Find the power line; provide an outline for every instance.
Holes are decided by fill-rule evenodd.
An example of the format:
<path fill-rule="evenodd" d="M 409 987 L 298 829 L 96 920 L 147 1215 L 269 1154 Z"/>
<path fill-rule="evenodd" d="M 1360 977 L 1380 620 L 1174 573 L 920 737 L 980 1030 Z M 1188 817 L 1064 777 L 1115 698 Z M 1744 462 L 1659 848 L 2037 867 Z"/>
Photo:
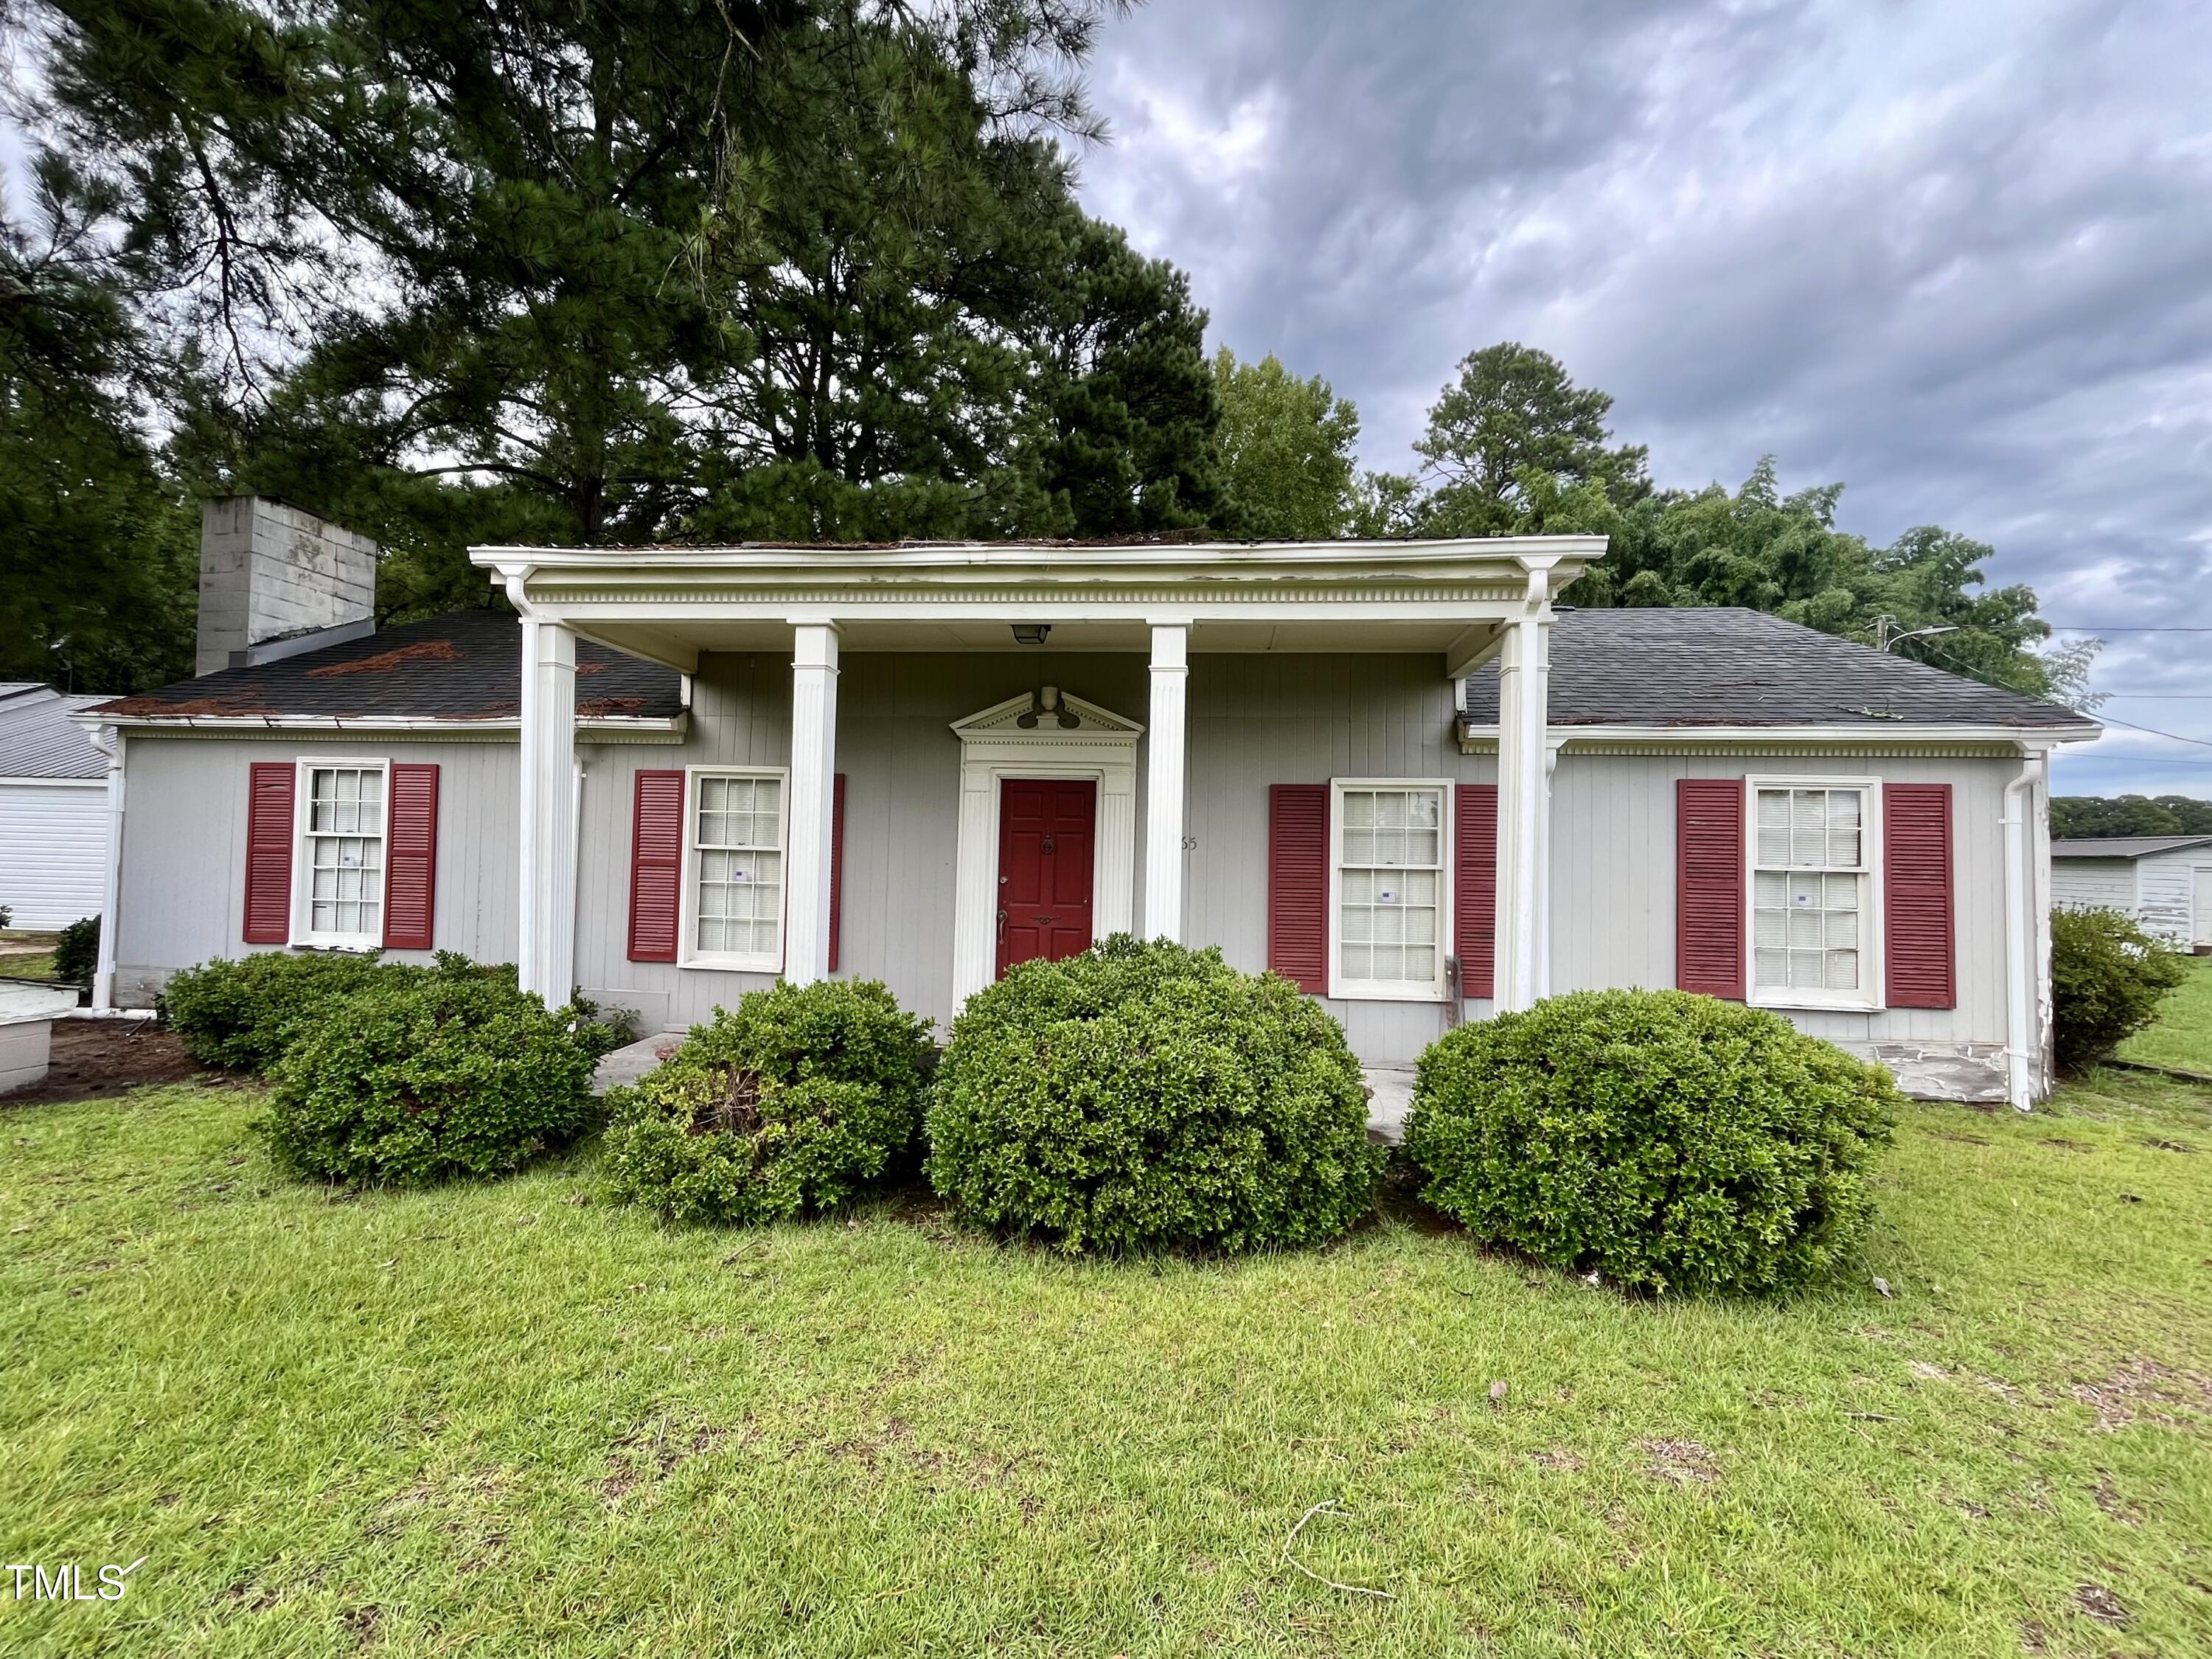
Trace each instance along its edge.
<path fill-rule="evenodd" d="M 2182 633 L 2212 633 L 2212 626 L 2113 625 L 2094 626 L 2048 623 L 2054 630 L 2093 633 L 2135 632 Z"/>
<path fill-rule="evenodd" d="M 2104 724 L 2122 726 L 2130 730 L 2212 750 L 2212 741 L 2176 734 L 2119 720 L 2116 717 L 2091 715 Z"/>
<path fill-rule="evenodd" d="M 2091 714 L 2089 718 L 2099 720 L 2102 724 L 2124 727 L 2134 731 L 2212 750 L 2212 741 L 2172 733 L 2120 720 L 2116 717 Z M 1946 657 L 1962 669 L 1967 668 L 1965 664 L 1942 647 L 1930 644 L 1924 647 L 1935 654 Z M 2202 630 L 2174 630 L 2212 632 L 2212 628 Z"/>

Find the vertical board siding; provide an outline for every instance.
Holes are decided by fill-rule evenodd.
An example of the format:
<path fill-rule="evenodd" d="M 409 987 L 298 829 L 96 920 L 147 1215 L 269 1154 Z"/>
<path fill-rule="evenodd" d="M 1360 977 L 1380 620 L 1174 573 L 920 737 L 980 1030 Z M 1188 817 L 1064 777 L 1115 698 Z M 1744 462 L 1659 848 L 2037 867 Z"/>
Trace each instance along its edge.
<path fill-rule="evenodd" d="M 516 955 L 517 750 L 511 742 L 378 737 L 366 733 L 252 738 L 133 731 L 127 749 L 127 793 L 120 853 L 116 944 L 118 995 L 126 1006 L 147 1006 L 172 971 L 202 962 L 287 943 L 289 934 L 289 877 L 276 917 L 283 925 L 260 939 L 243 939 L 255 767 L 289 775 L 300 759 L 376 756 L 398 763 L 434 763 L 440 768 L 439 822 L 434 854 L 436 943 L 489 963 L 512 962 Z M 283 856 L 290 862 L 292 823 L 285 819 Z"/>
<path fill-rule="evenodd" d="M 1455 792 L 1455 948 L 1460 961 L 1462 994 L 1467 998 L 1488 999 L 1494 996 L 1498 830 L 1498 787 L 1494 784 L 1461 784 Z"/>
<path fill-rule="evenodd" d="M 1677 876 L 1678 910 L 1675 984 L 1680 988 L 1740 1001 L 1746 999 L 1745 914 L 1744 784 L 1737 779 L 1683 779 L 1677 782 Z"/>
<path fill-rule="evenodd" d="M 635 773 L 629 915 L 629 960 L 672 963 L 678 960 L 684 820 L 685 772 L 655 769 Z"/>
<path fill-rule="evenodd" d="M 1329 787 L 1326 785 L 1275 784 L 1269 790 L 1267 966 L 1310 994 L 1324 994 L 1328 989 L 1328 931 Z"/>
<path fill-rule="evenodd" d="M 284 944 L 289 939 L 296 767 L 291 761 L 253 763 L 249 772 L 246 867 L 241 940 L 249 944 Z"/>
<path fill-rule="evenodd" d="M 1884 887 L 1882 896 L 1886 1003 L 1892 1007 L 1949 1009 L 1956 1003 L 1952 867 L 1952 788 L 1949 785 L 1889 782 L 1881 790 Z"/>
<path fill-rule="evenodd" d="M 385 927 L 384 943 L 386 949 L 428 951 L 434 948 L 436 882 L 435 873 L 440 768 L 434 763 L 394 762 L 389 769 L 388 838 L 386 863 Z"/>

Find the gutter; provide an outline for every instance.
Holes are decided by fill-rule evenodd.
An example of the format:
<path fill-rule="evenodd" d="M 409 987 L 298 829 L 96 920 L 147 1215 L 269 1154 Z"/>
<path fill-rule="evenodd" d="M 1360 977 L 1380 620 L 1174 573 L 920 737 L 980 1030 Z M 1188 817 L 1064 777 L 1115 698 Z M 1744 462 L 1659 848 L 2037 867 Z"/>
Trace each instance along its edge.
<path fill-rule="evenodd" d="M 2019 726 L 1954 724 L 1752 725 L 1735 724 L 1632 725 L 1620 723 L 1572 725 L 1553 720 L 1549 728 L 1551 741 L 1569 745 L 1580 742 L 1691 742 L 1729 744 L 1749 747 L 1779 742 L 1880 744 L 1937 743 L 2047 744 L 2094 740 L 2105 729 L 2095 723 L 2072 726 Z M 1477 752 L 1470 745 L 1494 746 L 1498 731 L 1496 723 L 1477 724 L 1462 714 L 1455 720 L 1455 734 L 1464 752 Z"/>
<path fill-rule="evenodd" d="M 104 716 L 79 721 L 89 729 L 94 726 L 219 732 L 244 731 L 374 732 L 454 736 L 478 732 L 520 732 L 519 716 L 475 720 L 439 716 L 377 716 L 365 717 L 240 714 Z M 668 716 L 605 716 L 577 719 L 577 731 L 617 734 L 683 734 L 688 727 L 688 711 Z"/>

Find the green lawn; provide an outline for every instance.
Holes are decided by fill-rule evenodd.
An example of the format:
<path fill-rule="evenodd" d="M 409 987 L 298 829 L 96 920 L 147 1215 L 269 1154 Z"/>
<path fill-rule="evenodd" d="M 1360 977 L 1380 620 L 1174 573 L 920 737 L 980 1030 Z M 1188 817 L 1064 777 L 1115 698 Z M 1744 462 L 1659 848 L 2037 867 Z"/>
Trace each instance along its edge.
<path fill-rule="evenodd" d="M 47 948 L 35 954 L 0 954 L 0 977 L 47 980 L 55 978 L 53 946 L 59 941 L 55 933 L 0 928 L 0 945 L 22 946 L 39 944 Z"/>
<path fill-rule="evenodd" d="M 2191 977 L 2162 1000 L 2158 1022 L 2123 1045 L 2118 1052 L 2122 1058 L 2212 1074 L 2212 957 L 2194 958 Z"/>
<path fill-rule="evenodd" d="M 497 1186 L 353 1199 L 276 1180 L 249 1131 L 256 1095 L 193 1085 L 0 1115 L 1 1561 L 144 1563 L 119 1604 L 0 1601 L 0 1650 L 10 1654 L 1100 1655 L 2172 1655 L 2212 1650 L 2212 1091 L 2106 1072 L 2038 1115 L 1918 1109 L 1888 1166 L 1867 1280 L 1781 1306 L 1644 1304 L 1496 1258 L 1407 1207 L 1334 1250 L 1224 1264 L 1075 1264 L 963 1237 L 915 1199 L 842 1222 L 751 1233 L 663 1231 L 639 1213 L 591 1202 L 592 1152 Z M 1284 1564 L 1282 1541 L 1304 1510 L 1330 1498 L 1299 1541 L 1307 1567 L 1393 1600 L 1327 1588 Z"/>

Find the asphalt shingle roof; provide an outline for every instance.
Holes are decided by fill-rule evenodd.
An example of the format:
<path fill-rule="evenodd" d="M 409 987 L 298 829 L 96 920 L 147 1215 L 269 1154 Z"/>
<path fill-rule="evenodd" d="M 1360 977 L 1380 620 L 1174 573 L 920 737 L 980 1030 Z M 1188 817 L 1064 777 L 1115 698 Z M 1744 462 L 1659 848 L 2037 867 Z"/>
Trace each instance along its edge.
<path fill-rule="evenodd" d="M 2076 857 L 2133 859 L 2199 846 L 2212 847 L 2212 836 L 2172 836 L 2144 837 L 2105 837 L 2057 839 L 2051 842 L 2050 849 L 2052 857 Z"/>
<path fill-rule="evenodd" d="M 1553 726 L 1864 726 L 1871 732 L 1898 723 L 2045 728 L 2089 725 L 2081 714 L 1746 609 L 1561 610 L 1553 629 L 1549 716 Z M 258 666 L 225 670 L 101 707 L 123 716 L 512 719 L 520 710 L 518 620 L 507 611 L 481 608 L 407 625 Z M 586 641 L 578 642 L 579 715 L 672 716 L 681 711 L 680 681 L 673 672 Z M 1477 726 L 1496 723 L 1498 678 L 1493 669 L 1470 677 L 1467 720 Z"/>
<path fill-rule="evenodd" d="M 108 757 L 70 717 L 74 711 L 102 702 L 100 696 L 61 694 L 40 683 L 0 683 L 0 778 L 68 779 L 104 779 Z"/>
<path fill-rule="evenodd" d="M 103 712 L 125 716 L 384 718 L 514 719 L 520 711 L 520 659 L 519 620 L 512 612 L 486 608 L 457 612 L 259 665 L 223 670 L 102 706 Z M 577 643 L 579 717 L 672 717 L 682 711 L 680 678 L 672 671 L 584 640 Z"/>
<path fill-rule="evenodd" d="M 1870 732 L 1894 724 L 2074 728 L 2093 723 L 2074 711 L 1996 688 L 1758 611 L 1735 608 L 1560 610 L 1553 629 L 1548 716 L 1553 726 L 1622 725 L 1649 726 L 1865 726 Z M 1498 718 L 1498 678 L 1494 668 L 1470 676 L 1467 692 L 1468 724 L 1494 726 Z"/>

